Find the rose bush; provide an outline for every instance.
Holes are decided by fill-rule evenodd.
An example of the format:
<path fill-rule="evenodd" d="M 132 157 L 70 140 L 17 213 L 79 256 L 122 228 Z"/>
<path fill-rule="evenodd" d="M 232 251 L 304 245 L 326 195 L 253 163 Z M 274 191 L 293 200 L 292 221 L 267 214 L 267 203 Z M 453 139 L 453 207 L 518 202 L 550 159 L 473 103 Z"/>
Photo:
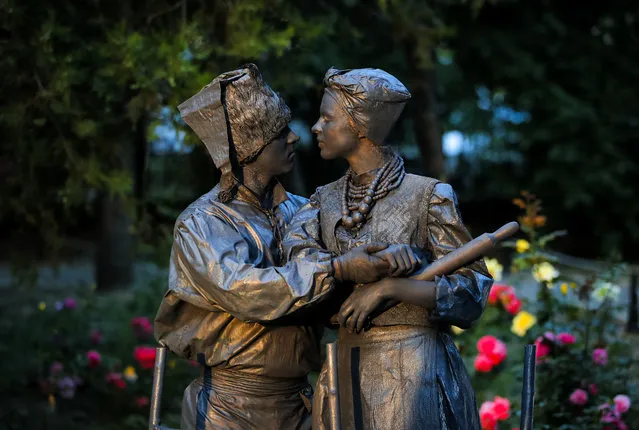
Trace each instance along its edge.
<path fill-rule="evenodd" d="M 43 298 L 20 307 L 7 308 L 0 316 L 3 342 L 2 347 L 6 349 L 0 369 L 0 389 L 3 394 L 2 428 L 93 429 L 139 429 L 148 427 L 149 402 L 155 353 L 151 321 L 166 285 L 166 278 L 162 276 L 141 287 L 135 287 L 126 295 L 100 296 L 90 290 L 75 297 Z M 190 381 L 198 376 L 198 371 L 186 361 L 168 354 L 162 402 L 162 417 L 166 424 L 177 429 L 183 391 Z"/>
<path fill-rule="evenodd" d="M 619 291 L 615 281 L 624 266 L 613 266 L 610 272 L 573 279 L 565 273 L 547 251 L 548 244 L 564 233 L 540 234 L 546 219 L 541 213 L 541 203 L 532 194 L 524 193 L 515 202 L 525 213 L 518 219 L 526 237 L 504 244 L 514 250 L 510 278 L 516 280 L 518 273 L 526 273 L 540 285 L 535 302 L 523 299 L 516 282 L 506 283 L 502 275 L 507 272 L 497 259 L 487 259 L 487 265 L 495 280 L 483 317 L 470 330 L 454 330 L 456 343 L 471 373 L 479 407 L 482 429 L 511 429 L 519 427 L 520 417 L 524 346 L 535 343 L 537 363 L 535 403 L 535 429 L 618 429 L 635 428 L 639 420 L 639 412 L 636 408 L 638 375 L 632 359 L 632 347 L 622 335 L 623 329 L 613 316 Z M 500 402 L 509 406 L 499 408 Z"/>

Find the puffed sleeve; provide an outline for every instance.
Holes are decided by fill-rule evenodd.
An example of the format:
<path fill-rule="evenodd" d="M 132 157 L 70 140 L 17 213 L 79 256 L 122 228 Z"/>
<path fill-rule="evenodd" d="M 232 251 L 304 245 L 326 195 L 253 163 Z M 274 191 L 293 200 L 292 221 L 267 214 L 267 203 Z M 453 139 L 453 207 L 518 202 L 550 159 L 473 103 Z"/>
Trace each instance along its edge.
<path fill-rule="evenodd" d="M 322 261 L 329 260 L 335 255 L 326 250 L 321 237 L 321 229 L 319 207 L 320 209 L 319 193 L 317 192 L 311 196 L 309 200 L 295 215 L 287 228 L 283 242 L 284 254 L 287 262 L 294 261 L 298 259 L 318 259 Z"/>
<path fill-rule="evenodd" d="M 439 276 L 435 278 L 436 290 L 436 305 L 431 318 L 463 328 L 468 328 L 482 315 L 493 281 L 482 259 L 472 264 L 459 269 L 447 276 Z M 434 188 L 429 202 L 427 214 L 428 248 L 434 260 L 438 259 L 473 239 L 464 225 L 459 211 L 457 198 L 451 186 L 443 183 L 438 183 Z"/>
<path fill-rule="evenodd" d="M 297 259 L 282 267 L 257 267 L 252 263 L 259 260 L 255 255 L 260 251 L 239 233 L 231 224 L 216 216 L 202 216 L 196 213 L 185 218 L 176 225 L 173 244 L 171 265 L 177 273 L 176 281 L 196 291 L 199 299 L 205 301 L 209 308 L 219 308 L 244 321 L 265 323 L 277 320 L 323 298 L 333 287 L 333 279 L 330 275 L 330 259 L 322 255 L 309 255 L 303 259 Z"/>

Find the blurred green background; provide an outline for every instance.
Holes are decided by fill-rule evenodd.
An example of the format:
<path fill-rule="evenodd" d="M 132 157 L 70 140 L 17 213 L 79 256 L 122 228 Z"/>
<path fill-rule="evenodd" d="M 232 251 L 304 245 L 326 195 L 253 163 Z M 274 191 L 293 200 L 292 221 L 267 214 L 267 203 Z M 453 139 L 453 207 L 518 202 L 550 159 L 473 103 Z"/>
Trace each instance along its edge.
<path fill-rule="evenodd" d="M 405 158 L 409 172 L 436 177 L 451 183 L 459 195 L 463 217 L 474 235 L 493 230 L 519 215 L 511 201 L 526 189 L 541 199 L 550 229 L 564 228 L 569 233 L 552 244 L 561 253 L 587 260 L 638 261 L 639 207 L 636 190 L 639 178 L 639 7 L 633 1 L 447 0 L 321 0 L 309 2 L 287 0 L 69 1 L 4 0 L 0 6 L 0 67 L 2 98 L 0 109 L 0 223 L 3 245 L 0 251 L 0 293 L 5 339 L 3 354 L 15 355 L 17 346 L 30 350 L 21 334 L 38 314 L 41 300 L 51 310 L 55 301 L 68 295 L 107 303 L 87 306 L 103 319 L 113 319 L 110 342 L 117 344 L 134 315 L 152 315 L 165 287 L 163 270 L 168 262 L 172 226 L 177 215 L 191 202 L 214 186 L 219 176 L 202 144 L 180 119 L 175 107 L 221 73 L 251 61 L 257 64 L 270 85 L 283 96 L 293 111 L 293 127 L 300 136 L 296 169 L 282 180 L 290 191 L 305 196 L 344 173 L 345 163 L 322 161 L 310 130 L 318 115 L 324 73 L 331 65 L 340 68 L 379 67 L 399 77 L 413 95 L 389 140 Z M 17 392 L 32 383 L 26 375 L 2 386 L 5 393 Z M 49 367 L 51 356 L 34 365 Z"/>

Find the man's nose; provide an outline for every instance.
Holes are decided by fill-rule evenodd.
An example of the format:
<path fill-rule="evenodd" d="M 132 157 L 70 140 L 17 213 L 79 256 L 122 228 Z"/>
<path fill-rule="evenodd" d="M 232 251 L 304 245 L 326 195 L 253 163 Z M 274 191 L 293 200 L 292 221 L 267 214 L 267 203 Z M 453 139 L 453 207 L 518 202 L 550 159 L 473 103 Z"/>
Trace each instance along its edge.
<path fill-rule="evenodd" d="M 300 139 L 300 138 L 295 132 L 291 131 L 290 132 L 287 139 L 287 144 L 293 144 L 299 141 Z"/>
<path fill-rule="evenodd" d="M 319 122 L 320 122 L 319 120 L 312 126 L 311 131 L 311 132 L 315 134 L 319 134 L 321 130 Z"/>

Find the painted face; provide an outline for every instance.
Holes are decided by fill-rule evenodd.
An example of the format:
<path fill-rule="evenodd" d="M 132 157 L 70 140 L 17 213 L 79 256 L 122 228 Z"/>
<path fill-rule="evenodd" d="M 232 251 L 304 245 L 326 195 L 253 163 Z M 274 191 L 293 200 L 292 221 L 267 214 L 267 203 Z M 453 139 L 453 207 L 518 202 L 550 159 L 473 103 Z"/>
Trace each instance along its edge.
<path fill-rule="evenodd" d="M 260 164 L 265 171 L 269 171 L 274 176 L 282 175 L 291 171 L 294 165 L 295 151 L 295 143 L 299 140 L 299 136 L 296 134 L 287 126 L 281 131 L 279 135 L 268 144 L 263 150 L 255 162 Z"/>
<path fill-rule="evenodd" d="M 330 160 L 338 158 L 345 158 L 359 146 L 359 138 L 349 123 L 349 117 L 343 109 L 328 90 L 324 92 L 320 108 L 320 117 L 314 125 L 311 130 L 317 137 L 320 154 L 323 159 Z"/>

